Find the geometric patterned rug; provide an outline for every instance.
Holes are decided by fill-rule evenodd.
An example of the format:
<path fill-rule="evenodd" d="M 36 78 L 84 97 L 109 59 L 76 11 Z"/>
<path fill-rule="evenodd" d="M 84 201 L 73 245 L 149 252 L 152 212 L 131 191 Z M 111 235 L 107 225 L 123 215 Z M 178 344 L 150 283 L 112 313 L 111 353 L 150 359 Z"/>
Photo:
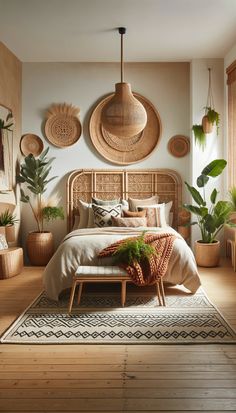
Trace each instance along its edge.
<path fill-rule="evenodd" d="M 1 343 L 52 344 L 85 344 L 89 343 L 116 344 L 195 344 L 236 343 L 236 333 L 207 297 L 202 288 L 193 295 L 175 288 L 166 288 L 166 307 L 160 307 L 155 296 L 149 292 L 147 293 L 134 292 L 127 294 L 127 300 L 124 309 L 120 305 L 120 293 L 83 293 L 80 305 L 74 303 L 71 315 L 67 313 L 69 296 L 65 295 L 57 302 L 48 299 L 43 292 L 12 325 L 3 335 L 1 339 Z"/>

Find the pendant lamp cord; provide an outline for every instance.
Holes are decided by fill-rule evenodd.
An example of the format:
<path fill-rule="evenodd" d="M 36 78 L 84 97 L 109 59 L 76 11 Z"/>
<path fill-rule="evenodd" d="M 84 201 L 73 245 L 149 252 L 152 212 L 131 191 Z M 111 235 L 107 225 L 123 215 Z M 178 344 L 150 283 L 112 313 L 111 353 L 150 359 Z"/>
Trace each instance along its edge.
<path fill-rule="evenodd" d="M 125 82 L 124 81 L 124 68 L 123 53 L 123 32 L 121 35 L 121 83 Z"/>
<path fill-rule="evenodd" d="M 123 36 L 126 32 L 126 28 L 124 27 L 119 27 L 118 29 L 119 33 L 121 36 L 121 83 L 124 83 L 124 68 L 123 51 Z"/>
<path fill-rule="evenodd" d="M 213 109 L 214 109 L 214 104 L 212 88 L 211 81 L 211 68 L 208 68 L 209 80 L 208 93 L 207 98 L 207 102 L 205 111 L 207 114 L 207 108 L 210 107 Z"/>

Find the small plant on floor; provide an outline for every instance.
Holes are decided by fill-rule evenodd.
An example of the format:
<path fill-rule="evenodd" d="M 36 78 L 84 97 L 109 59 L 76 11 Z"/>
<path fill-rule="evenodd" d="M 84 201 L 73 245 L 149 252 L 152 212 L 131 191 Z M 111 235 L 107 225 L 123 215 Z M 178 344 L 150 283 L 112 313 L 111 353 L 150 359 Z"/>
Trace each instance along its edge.
<path fill-rule="evenodd" d="M 145 242 L 145 231 L 140 236 L 134 239 L 128 239 L 122 242 L 114 254 L 115 259 L 115 263 L 119 264 L 130 265 L 135 261 L 139 263 L 149 259 L 152 255 L 156 255 L 157 253 L 153 247 Z"/>

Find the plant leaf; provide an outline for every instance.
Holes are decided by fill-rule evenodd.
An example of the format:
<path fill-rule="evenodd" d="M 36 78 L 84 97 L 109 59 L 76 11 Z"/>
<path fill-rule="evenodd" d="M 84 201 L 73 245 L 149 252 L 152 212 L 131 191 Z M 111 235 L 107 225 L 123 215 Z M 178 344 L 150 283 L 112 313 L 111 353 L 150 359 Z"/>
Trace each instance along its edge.
<path fill-rule="evenodd" d="M 211 194 L 210 199 L 213 205 L 214 203 L 215 205 L 217 195 L 218 193 L 216 189 L 214 189 Z"/>
<path fill-rule="evenodd" d="M 194 200 L 199 206 L 205 206 L 206 204 L 206 203 L 199 192 L 192 186 L 190 186 L 186 181 L 185 184 L 186 185 Z"/>
<path fill-rule="evenodd" d="M 209 164 L 202 170 L 201 174 L 213 177 L 220 175 L 226 166 L 227 165 L 227 161 L 223 159 L 216 159 Z"/>
<path fill-rule="evenodd" d="M 198 177 L 196 182 L 198 187 L 201 188 L 199 187 L 204 187 L 208 181 L 209 179 L 209 177 L 203 174 L 202 174 Z"/>

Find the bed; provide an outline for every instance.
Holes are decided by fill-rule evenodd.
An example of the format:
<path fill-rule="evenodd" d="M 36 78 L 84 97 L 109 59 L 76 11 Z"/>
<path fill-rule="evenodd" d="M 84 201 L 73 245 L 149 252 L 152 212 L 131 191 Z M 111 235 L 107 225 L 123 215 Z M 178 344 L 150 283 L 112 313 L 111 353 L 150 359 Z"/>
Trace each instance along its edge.
<path fill-rule="evenodd" d="M 102 249 L 119 240 L 132 236 L 138 236 L 145 230 L 151 233 L 167 232 L 177 234 L 176 230 L 181 223 L 182 187 L 181 178 L 177 172 L 167 169 L 136 169 L 96 170 L 86 169 L 73 171 L 67 179 L 67 219 L 68 233 L 60 245 L 45 269 L 43 276 L 45 291 L 49 298 L 57 301 L 62 291 L 71 287 L 73 276 L 79 265 L 112 265 L 112 257 L 106 259 L 101 262 L 97 255 Z M 81 202 L 91 207 L 92 198 L 105 200 L 110 202 L 115 199 L 123 200 L 122 204 L 125 208 L 128 199 L 140 199 L 145 200 L 158 195 L 158 204 L 171 204 L 171 212 L 169 216 L 171 220 L 171 225 L 165 226 L 165 228 L 145 226 L 134 228 L 108 226 L 95 228 L 93 224 L 88 228 L 80 228 L 82 220 L 81 211 Z M 193 253 L 182 237 L 178 235 L 174 244 L 167 271 L 164 278 L 164 282 L 168 282 L 174 285 L 182 284 L 193 294 L 201 285 Z"/>

